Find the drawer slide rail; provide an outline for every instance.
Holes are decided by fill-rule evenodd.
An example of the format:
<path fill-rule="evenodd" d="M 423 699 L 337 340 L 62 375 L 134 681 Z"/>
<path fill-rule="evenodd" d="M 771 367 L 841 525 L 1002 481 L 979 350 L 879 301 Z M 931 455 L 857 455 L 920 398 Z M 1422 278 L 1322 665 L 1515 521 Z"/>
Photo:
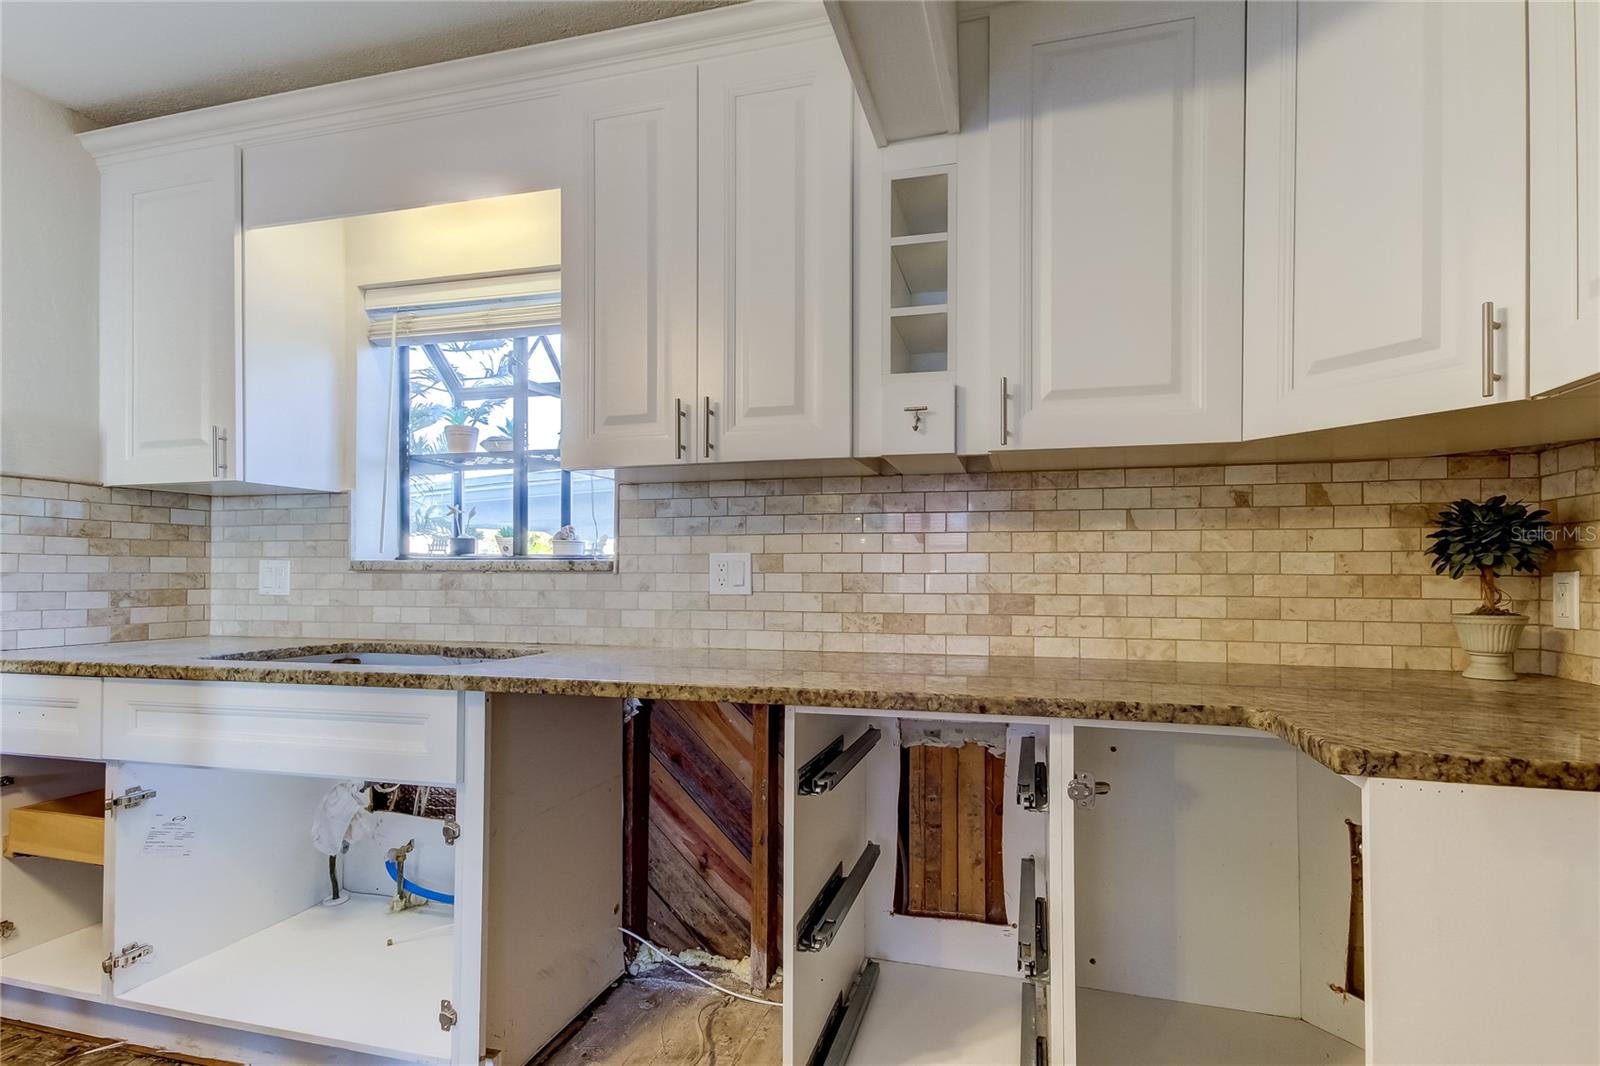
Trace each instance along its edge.
<path fill-rule="evenodd" d="M 808 761 L 800 768 L 797 785 L 797 794 L 809 796 L 823 794 L 838 786 L 844 779 L 865 757 L 881 739 L 882 730 L 875 726 L 868 728 L 846 748 L 842 736 L 835 739 L 817 755 Z"/>
<path fill-rule="evenodd" d="M 880 846 L 869 841 L 846 877 L 841 864 L 837 865 L 815 900 L 802 916 L 798 931 L 797 946 L 800 951 L 814 952 L 823 950 L 832 942 L 869 877 L 881 852 Z"/>
<path fill-rule="evenodd" d="M 879 974 L 877 961 L 867 959 L 848 990 L 837 998 L 810 1057 L 806 1066 L 847 1066 Z"/>

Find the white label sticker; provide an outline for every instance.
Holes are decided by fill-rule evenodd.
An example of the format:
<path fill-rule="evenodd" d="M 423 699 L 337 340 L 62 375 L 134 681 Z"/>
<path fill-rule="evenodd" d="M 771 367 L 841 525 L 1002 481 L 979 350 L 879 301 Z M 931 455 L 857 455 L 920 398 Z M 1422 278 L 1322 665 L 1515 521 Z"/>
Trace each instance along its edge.
<path fill-rule="evenodd" d="M 157 815 L 156 820 L 147 831 L 143 845 L 143 852 L 167 854 L 185 858 L 191 854 L 195 831 L 185 814 L 168 815 Z"/>

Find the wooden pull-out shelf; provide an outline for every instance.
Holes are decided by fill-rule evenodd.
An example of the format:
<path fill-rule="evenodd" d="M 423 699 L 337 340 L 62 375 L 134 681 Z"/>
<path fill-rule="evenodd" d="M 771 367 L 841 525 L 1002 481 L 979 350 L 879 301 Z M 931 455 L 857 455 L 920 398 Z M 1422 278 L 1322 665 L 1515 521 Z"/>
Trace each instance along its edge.
<path fill-rule="evenodd" d="M 4 840 L 4 855 L 8 858 L 23 855 L 46 857 L 104 866 L 104 794 L 97 790 L 16 808 L 10 812 L 10 829 Z"/>

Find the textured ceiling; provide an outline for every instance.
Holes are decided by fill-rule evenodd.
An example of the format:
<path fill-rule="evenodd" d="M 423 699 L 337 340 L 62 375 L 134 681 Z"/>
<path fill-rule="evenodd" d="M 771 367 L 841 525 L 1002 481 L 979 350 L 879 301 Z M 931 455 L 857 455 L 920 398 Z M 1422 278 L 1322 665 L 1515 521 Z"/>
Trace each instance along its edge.
<path fill-rule="evenodd" d="M 736 0 L 133 0 L 70 2 L 56 0 L 5 0 L 0 5 L 0 74 L 87 117 L 95 125 L 110 125 L 296 89 L 600 31 L 723 6 Z"/>

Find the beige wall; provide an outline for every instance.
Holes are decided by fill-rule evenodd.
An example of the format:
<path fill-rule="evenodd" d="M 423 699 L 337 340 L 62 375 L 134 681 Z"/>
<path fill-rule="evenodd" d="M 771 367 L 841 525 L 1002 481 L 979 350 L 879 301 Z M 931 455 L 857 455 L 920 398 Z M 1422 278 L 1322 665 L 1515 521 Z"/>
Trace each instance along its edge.
<path fill-rule="evenodd" d="M 0 343 L 0 472 L 95 482 L 100 476 L 97 337 L 99 185 L 96 165 L 74 136 L 86 126 L 79 116 L 8 81 L 0 83 Z"/>

